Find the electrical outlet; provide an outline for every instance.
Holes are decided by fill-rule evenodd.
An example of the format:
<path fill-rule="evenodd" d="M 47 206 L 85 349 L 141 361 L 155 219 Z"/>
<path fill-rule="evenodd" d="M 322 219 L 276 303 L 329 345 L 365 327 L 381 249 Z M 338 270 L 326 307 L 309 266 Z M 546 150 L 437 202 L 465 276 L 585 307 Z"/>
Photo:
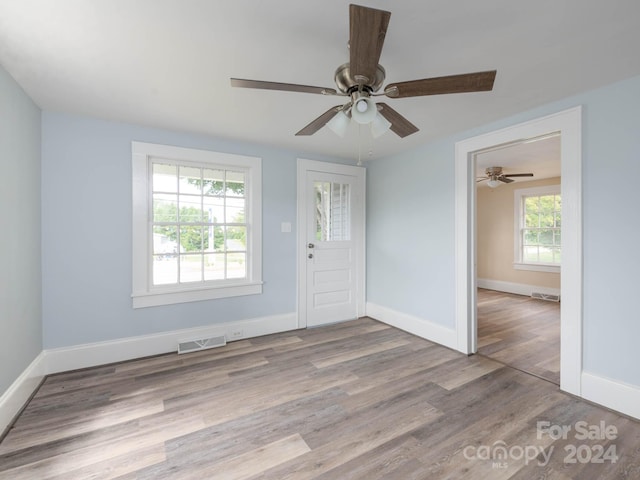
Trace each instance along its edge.
<path fill-rule="evenodd" d="M 239 339 L 243 338 L 243 330 L 241 329 L 235 329 L 230 332 L 230 339 Z"/>

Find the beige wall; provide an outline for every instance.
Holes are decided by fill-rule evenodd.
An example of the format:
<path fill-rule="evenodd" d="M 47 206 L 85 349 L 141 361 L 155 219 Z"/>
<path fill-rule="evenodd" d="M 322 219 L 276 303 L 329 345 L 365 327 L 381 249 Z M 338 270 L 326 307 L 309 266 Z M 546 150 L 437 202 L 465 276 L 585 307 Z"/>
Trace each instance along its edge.
<path fill-rule="evenodd" d="M 560 273 L 554 273 L 517 270 L 513 269 L 514 255 L 514 190 L 525 188 L 560 184 L 560 177 L 526 182 L 517 182 L 502 185 L 497 188 L 477 187 L 477 278 L 560 289 Z"/>

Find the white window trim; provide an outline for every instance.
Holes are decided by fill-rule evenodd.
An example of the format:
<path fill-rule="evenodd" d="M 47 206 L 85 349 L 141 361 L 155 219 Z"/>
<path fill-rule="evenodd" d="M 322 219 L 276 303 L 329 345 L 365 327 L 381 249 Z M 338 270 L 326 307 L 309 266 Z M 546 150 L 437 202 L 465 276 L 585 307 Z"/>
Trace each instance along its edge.
<path fill-rule="evenodd" d="M 262 186 L 261 158 L 247 156 L 133 141 L 132 146 L 132 238 L 133 242 L 132 257 L 132 290 L 133 308 L 138 308 L 256 294 L 262 294 L 262 210 L 261 206 Z M 149 261 L 151 250 L 149 207 L 150 191 L 150 175 L 149 170 L 151 157 L 159 157 L 177 161 L 189 161 L 201 164 L 209 163 L 238 168 L 247 168 L 247 182 L 248 199 L 246 220 L 248 225 L 247 244 L 248 259 L 247 268 L 247 279 L 226 281 L 212 286 L 199 284 L 195 286 L 183 285 L 151 288 L 151 266 Z"/>
<path fill-rule="evenodd" d="M 514 190 L 514 259 L 513 268 L 517 270 L 522 270 L 542 272 L 557 273 L 561 273 L 561 266 L 556 264 L 534 263 L 527 263 L 522 261 L 522 253 L 520 231 L 522 227 L 523 209 L 523 197 L 528 196 L 538 196 L 556 194 L 561 194 L 561 185 L 550 185 L 546 186 L 534 187 Z"/>

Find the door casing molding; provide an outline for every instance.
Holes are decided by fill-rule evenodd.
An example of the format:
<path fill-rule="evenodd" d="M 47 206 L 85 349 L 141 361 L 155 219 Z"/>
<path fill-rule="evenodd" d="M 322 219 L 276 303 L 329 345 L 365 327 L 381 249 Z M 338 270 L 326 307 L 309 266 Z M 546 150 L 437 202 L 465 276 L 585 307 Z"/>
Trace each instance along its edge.
<path fill-rule="evenodd" d="M 560 389 L 581 397 L 581 386 L 583 339 L 582 307 L 583 303 L 582 216 L 582 106 L 574 108 L 457 142 L 455 146 L 455 218 L 456 320 L 457 350 L 469 354 L 477 352 L 476 269 L 476 213 L 475 152 L 493 147 L 517 142 L 555 132 L 561 132 L 561 180 L 563 225 L 562 230 L 563 247 L 561 285 L 562 298 L 561 307 L 561 344 Z"/>
<path fill-rule="evenodd" d="M 362 167 L 298 158 L 297 163 L 297 251 L 297 302 L 298 328 L 307 328 L 307 308 L 306 291 L 307 287 L 306 230 L 306 184 L 307 172 L 312 171 L 334 174 L 350 175 L 358 178 L 362 191 L 362 199 L 359 211 L 353 209 L 351 213 L 360 217 L 357 223 L 361 226 L 357 232 L 358 238 L 354 243 L 356 252 L 356 305 L 358 318 L 365 315 L 366 270 L 365 251 L 366 245 L 366 169 Z"/>

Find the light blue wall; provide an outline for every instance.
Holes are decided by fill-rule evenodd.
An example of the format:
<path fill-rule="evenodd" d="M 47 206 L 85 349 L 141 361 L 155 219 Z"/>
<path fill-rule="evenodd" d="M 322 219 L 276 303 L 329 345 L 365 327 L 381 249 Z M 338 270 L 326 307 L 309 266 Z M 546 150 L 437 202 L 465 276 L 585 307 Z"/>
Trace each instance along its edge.
<path fill-rule="evenodd" d="M 44 348 L 60 347 L 293 312 L 296 306 L 296 153 L 264 147 L 89 118 L 44 111 L 42 124 L 43 270 Z M 225 299 L 132 310 L 131 305 L 131 144 L 133 140 L 257 156 L 263 158 L 263 294 Z M 292 222 L 292 233 L 280 233 L 282 221 Z M 319 160 L 331 160 L 315 156 Z"/>
<path fill-rule="evenodd" d="M 640 215 L 634 193 L 640 177 L 640 76 L 628 80 L 558 102 L 430 144 L 404 154 L 372 162 L 368 169 L 368 227 L 367 234 L 368 250 L 367 301 L 453 328 L 455 308 L 454 249 L 454 148 L 457 141 L 583 104 L 583 210 L 584 274 L 584 369 L 591 372 L 640 387 L 640 361 L 637 344 L 640 334 L 640 315 L 637 304 L 640 264 Z"/>
<path fill-rule="evenodd" d="M 432 143 L 415 150 L 387 159 L 375 161 L 367 168 L 367 301 L 428 320 L 454 329 L 454 254 L 453 147 L 450 141 Z M 438 172 L 448 172 L 442 175 Z"/>
<path fill-rule="evenodd" d="M 2 342 L 0 349 L 0 397 L 42 350 L 41 303 L 41 267 L 40 192 L 40 110 L 1 66 L 0 69 L 0 223 L 2 232 L 0 236 L 0 338 Z"/>

